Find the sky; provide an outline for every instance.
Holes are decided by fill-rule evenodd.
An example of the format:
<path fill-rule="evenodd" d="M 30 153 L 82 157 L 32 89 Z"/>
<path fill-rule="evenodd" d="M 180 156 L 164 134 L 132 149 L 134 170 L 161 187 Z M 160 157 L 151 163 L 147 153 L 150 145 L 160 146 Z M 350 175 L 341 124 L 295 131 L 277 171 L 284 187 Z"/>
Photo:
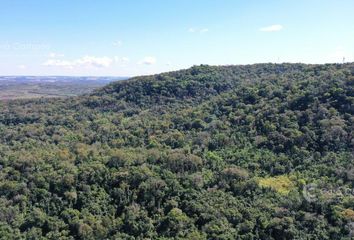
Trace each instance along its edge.
<path fill-rule="evenodd" d="M 14 75 L 117 76 L 130 76 L 151 74 L 181 69 L 200 64 L 221 65 L 263 63 L 269 62 L 338 63 L 354 61 L 354 0 L 266 0 L 123 0 L 103 0 L 99 1 L 71 0 L 50 1 L 46 0 L 0 0 L 0 75 Z"/>

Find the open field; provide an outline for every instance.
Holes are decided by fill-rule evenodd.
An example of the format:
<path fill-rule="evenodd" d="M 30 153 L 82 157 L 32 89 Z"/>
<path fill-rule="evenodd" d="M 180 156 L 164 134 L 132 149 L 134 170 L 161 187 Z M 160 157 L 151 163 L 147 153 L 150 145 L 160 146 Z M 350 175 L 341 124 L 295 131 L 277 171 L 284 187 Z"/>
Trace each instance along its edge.
<path fill-rule="evenodd" d="M 43 97 L 47 98 L 52 97 L 63 97 L 76 96 L 92 92 L 93 90 L 103 86 L 113 81 L 117 80 L 126 79 L 123 77 L 0 77 L 0 100 L 9 99 L 20 99 L 39 98 Z"/>

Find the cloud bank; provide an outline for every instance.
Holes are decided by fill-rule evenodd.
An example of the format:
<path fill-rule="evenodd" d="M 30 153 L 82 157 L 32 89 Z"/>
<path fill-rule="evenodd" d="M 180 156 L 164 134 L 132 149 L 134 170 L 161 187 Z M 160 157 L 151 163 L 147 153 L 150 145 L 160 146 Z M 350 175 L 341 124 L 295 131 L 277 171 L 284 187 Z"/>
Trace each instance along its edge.
<path fill-rule="evenodd" d="M 112 64 L 114 60 L 108 57 L 83 56 L 85 57 L 70 61 L 69 60 L 51 59 L 50 59 L 43 63 L 44 66 L 55 66 L 68 68 L 81 67 L 88 67 L 103 68 L 108 67 Z"/>

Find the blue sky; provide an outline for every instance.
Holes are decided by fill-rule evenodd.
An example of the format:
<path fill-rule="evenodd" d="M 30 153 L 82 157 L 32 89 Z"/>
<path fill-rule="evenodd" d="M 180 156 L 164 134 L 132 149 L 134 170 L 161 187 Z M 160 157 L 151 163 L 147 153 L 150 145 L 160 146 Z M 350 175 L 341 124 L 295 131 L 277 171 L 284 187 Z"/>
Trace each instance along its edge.
<path fill-rule="evenodd" d="M 144 0 L 104 0 L 100 1 L 76 0 L 49 1 L 45 0 L 0 0 L 0 75 L 66 75 L 127 76 L 156 73 L 184 68 L 199 64 L 223 65 L 228 64 L 245 64 L 267 62 L 297 62 L 314 63 L 335 62 L 354 61 L 354 0 L 266 0 Z"/>

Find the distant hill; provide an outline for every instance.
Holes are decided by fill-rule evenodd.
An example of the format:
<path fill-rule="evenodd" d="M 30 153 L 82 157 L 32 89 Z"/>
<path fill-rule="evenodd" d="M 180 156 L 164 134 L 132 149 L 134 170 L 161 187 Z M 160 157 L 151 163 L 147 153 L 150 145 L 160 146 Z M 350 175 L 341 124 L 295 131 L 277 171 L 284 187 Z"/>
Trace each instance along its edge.
<path fill-rule="evenodd" d="M 61 97 L 76 96 L 92 92 L 93 90 L 101 87 L 113 81 L 127 79 L 127 77 L 75 77 L 53 76 L 44 77 L 32 76 L 0 76 L 0 99 L 13 99 L 36 98 Z"/>
<path fill-rule="evenodd" d="M 4 239 L 208 239 L 216 240 L 249 239 L 326 239 L 331 240 L 350 239 L 353 231 L 354 210 L 354 63 L 317 65 L 295 64 L 259 64 L 239 66 L 195 66 L 188 69 L 112 82 L 87 94 L 76 97 L 9 100 L 0 102 L 0 236 Z"/>

